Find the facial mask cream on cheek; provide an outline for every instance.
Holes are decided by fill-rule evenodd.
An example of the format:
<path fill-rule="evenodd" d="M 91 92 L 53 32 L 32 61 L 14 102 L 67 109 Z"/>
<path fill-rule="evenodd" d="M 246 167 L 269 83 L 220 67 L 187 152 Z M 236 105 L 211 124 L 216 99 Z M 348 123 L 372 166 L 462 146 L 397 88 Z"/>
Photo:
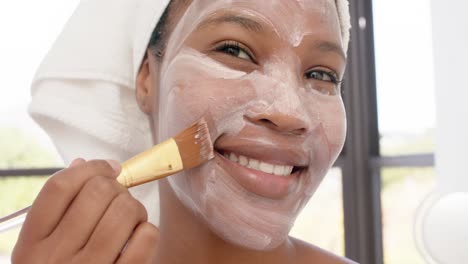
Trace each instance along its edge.
<path fill-rule="evenodd" d="M 247 74 L 243 72 L 231 69 L 194 50 L 188 49 L 184 49 L 169 65 L 163 76 L 164 76 L 160 90 L 161 98 L 168 98 L 160 103 L 160 121 L 169 117 L 170 122 L 177 123 L 177 127 L 171 126 L 171 131 L 160 131 L 162 136 L 169 136 L 174 130 L 183 128 L 185 124 L 189 124 L 202 116 L 206 116 L 211 122 L 214 127 L 210 128 L 213 137 L 217 136 L 223 131 L 227 129 L 227 124 L 232 130 L 236 127 L 239 131 L 243 125 L 242 111 L 251 101 L 255 97 L 255 93 L 253 89 L 245 85 L 243 79 Z M 160 128 L 166 127 L 163 123 Z"/>

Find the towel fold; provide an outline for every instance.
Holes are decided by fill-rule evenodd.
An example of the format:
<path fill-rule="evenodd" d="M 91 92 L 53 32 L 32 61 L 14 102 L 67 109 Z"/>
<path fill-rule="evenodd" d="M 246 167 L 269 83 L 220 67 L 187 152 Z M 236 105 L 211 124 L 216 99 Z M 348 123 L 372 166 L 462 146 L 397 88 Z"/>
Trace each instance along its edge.
<path fill-rule="evenodd" d="M 66 164 L 78 157 L 89 159 L 103 158 L 123 161 L 152 146 L 149 123 L 145 115 L 139 109 L 134 96 L 136 76 L 145 53 L 152 32 L 170 0 L 82 0 L 44 60 L 38 70 L 32 84 L 32 101 L 29 107 L 30 116 L 48 133 Z M 159 199 L 156 182 L 131 189 L 132 194 L 143 202 L 148 211 L 150 221 L 158 225 Z"/>

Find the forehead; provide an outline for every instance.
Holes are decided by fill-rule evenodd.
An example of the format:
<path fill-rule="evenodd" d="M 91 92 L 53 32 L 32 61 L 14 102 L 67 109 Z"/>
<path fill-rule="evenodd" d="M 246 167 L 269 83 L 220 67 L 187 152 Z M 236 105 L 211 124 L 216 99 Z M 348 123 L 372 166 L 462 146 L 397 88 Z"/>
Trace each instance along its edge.
<path fill-rule="evenodd" d="M 291 43 L 296 47 L 305 35 L 322 31 L 331 35 L 341 36 L 338 16 L 336 7 L 335 0 L 231 0 L 193 0 L 185 14 L 186 24 L 195 26 L 210 17 L 217 16 L 221 16 L 227 13 L 236 13 L 259 20 L 270 27 L 283 37 L 287 36 Z"/>
<path fill-rule="evenodd" d="M 325 16 L 330 15 L 330 11 L 336 10 L 335 4 L 335 0 L 192 0 L 190 6 L 197 8 L 200 13 L 208 13 L 213 11 L 213 10 L 225 8 L 234 8 L 236 7 L 249 9 L 258 11 L 260 13 L 276 15 L 276 14 L 291 15 L 306 14 L 312 12 L 316 15 L 320 13 Z"/>

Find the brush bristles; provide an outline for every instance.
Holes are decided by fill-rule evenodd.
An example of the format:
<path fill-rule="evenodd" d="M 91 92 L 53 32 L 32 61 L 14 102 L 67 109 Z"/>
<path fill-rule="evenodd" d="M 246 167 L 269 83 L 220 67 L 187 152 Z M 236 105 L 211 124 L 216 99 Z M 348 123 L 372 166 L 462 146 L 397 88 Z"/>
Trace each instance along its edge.
<path fill-rule="evenodd" d="M 213 146 L 210 137 L 208 126 L 205 120 L 201 118 L 201 120 L 197 122 L 174 137 L 179 149 L 184 169 L 188 169 L 196 167 L 209 160 L 214 158 Z"/>

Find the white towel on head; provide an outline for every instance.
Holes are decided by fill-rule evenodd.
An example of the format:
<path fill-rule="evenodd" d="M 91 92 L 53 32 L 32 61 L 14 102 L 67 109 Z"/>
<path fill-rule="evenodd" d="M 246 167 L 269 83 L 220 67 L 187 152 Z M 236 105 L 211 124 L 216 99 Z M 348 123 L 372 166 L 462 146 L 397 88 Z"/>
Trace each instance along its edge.
<path fill-rule="evenodd" d="M 149 123 L 146 117 L 139 109 L 135 99 L 135 78 L 144 55 L 152 32 L 170 0 L 82 0 L 38 70 L 32 84 L 32 100 L 29 110 L 31 115 L 36 121 L 49 134 L 66 164 L 78 157 L 89 159 L 103 158 L 124 161 L 133 155 L 152 146 Z M 156 182 L 132 189 L 132 193 L 146 205 L 151 223 L 158 224 L 159 200 Z"/>
<path fill-rule="evenodd" d="M 149 123 L 146 116 L 140 112 L 135 99 L 135 80 L 152 32 L 170 0 L 82 0 L 38 70 L 32 85 L 32 100 L 29 111 L 34 120 L 49 134 L 66 164 L 78 157 L 89 159 L 101 158 L 122 161 L 152 146 Z M 146 206 L 151 223 L 158 224 L 159 217 L 159 200 L 157 183 L 153 182 L 131 189 L 132 194 Z M 349 15 L 347 0 L 337 0 L 337 7 L 343 32 L 343 45 L 346 50 L 349 37 Z"/>

